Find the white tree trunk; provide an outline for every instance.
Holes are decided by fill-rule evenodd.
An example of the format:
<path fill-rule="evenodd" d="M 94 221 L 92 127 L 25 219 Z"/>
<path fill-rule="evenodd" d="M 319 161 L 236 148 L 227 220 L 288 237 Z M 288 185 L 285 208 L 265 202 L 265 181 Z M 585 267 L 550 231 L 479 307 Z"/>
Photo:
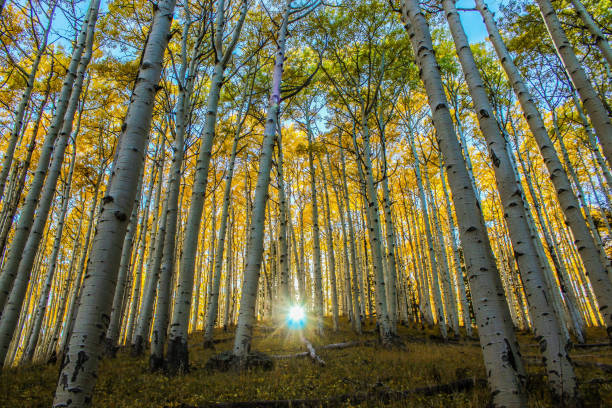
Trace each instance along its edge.
<path fill-rule="evenodd" d="M 276 57 L 272 79 L 271 93 L 268 105 L 264 133 L 263 145 L 260 155 L 259 171 L 256 186 L 247 247 L 246 264 L 243 281 L 239 313 L 233 349 L 233 354 L 241 359 L 247 356 L 250 351 L 255 314 L 255 305 L 258 289 L 258 283 L 263 252 L 263 244 L 266 206 L 274 146 L 276 141 L 277 127 L 280 112 L 281 92 L 281 86 L 290 11 L 291 0 L 287 0 L 283 9 L 282 21 L 278 33 Z"/>
<path fill-rule="evenodd" d="M 54 406 L 75 407 L 91 406 L 92 391 L 97 377 L 97 368 L 110 315 L 115 284 L 128 217 L 131 213 L 139 177 L 144 160 L 145 144 L 150 128 L 155 95 L 160 77 L 164 53 L 167 46 L 175 0 L 162 0 L 157 5 L 148 39 L 146 43 L 126 118 L 123 125 L 112 173 L 106 195 L 102 200 L 98 225 L 94 239 L 89 270 L 83 284 L 81 300 L 75 321 L 74 327 L 63 361 L 54 400 Z"/>
<path fill-rule="evenodd" d="M 221 88 L 223 86 L 225 69 L 238 42 L 243 23 L 246 17 L 249 4 L 247 0 L 242 0 L 241 11 L 230 42 L 224 50 L 223 41 L 225 26 L 225 0 L 218 0 L 215 28 L 215 42 L 216 62 L 210 83 L 204 127 L 201 137 L 202 140 L 196 165 L 196 171 L 190 203 L 182 250 L 182 256 L 179 268 L 176 302 L 170 327 L 168 357 L 170 366 L 186 369 L 188 365 L 187 334 L 194 282 L 194 273 L 199 233 L 207 184 L 208 172 L 215 133 L 216 118 Z"/>
<path fill-rule="evenodd" d="M 318 214 L 318 206 L 315 169 L 314 164 L 312 140 L 312 133 L 309 122 L 310 119 L 307 116 L 307 126 L 308 154 L 311 194 L 311 204 L 312 208 L 311 213 L 312 219 L 313 259 L 314 289 L 315 305 L 315 317 L 317 321 L 318 334 L 323 335 L 324 302 L 324 298 L 322 282 L 322 269 L 321 260 L 320 237 Z"/>
<path fill-rule="evenodd" d="M 41 242 L 56 189 L 57 181 L 60 175 L 64 159 L 64 155 L 73 127 L 73 120 L 80 101 L 84 105 L 86 97 L 81 100 L 81 93 L 87 67 L 92 57 L 95 25 L 97 19 L 99 0 L 91 10 L 84 50 L 78 67 L 62 125 L 54 147 L 51 165 L 43 170 L 47 175 L 41 190 L 34 222 L 30 224 L 31 228 L 24 228 L 19 230 L 19 237 L 15 236 L 11 250 L 11 259 L 7 266 L 9 272 L 16 270 L 13 286 L 8 300 L 5 305 L 0 322 L 0 364 L 3 363 L 21 311 L 27 287 L 36 255 Z M 27 240 L 20 253 L 16 255 L 15 241 L 20 246 L 24 235 L 27 235 Z M 30 187 L 29 199 L 33 190 L 38 190 L 34 185 L 37 176 Z M 28 203 L 33 206 L 35 201 Z M 38 200 L 38 193 L 34 199 Z M 19 226 L 24 227 L 21 222 Z M 14 262 L 19 258 L 19 262 Z"/>
<path fill-rule="evenodd" d="M 525 374 L 499 276 L 488 238 L 483 216 L 469 177 L 453 125 L 433 50 L 432 40 L 427 22 L 416 0 L 402 0 L 402 20 L 408 30 L 415 55 L 426 90 L 438 141 L 445 162 L 458 220 L 475 312 L 484 360 L 494 404 L 498 406 L 521 407 L 526 405 L 526 396 L 523 382 Z"/>
<path fill-rule="evenodd" d="M 231 188 L 237 150 L 238 144 L 240 137 L 240 125 L 235 134 L 225 182 L 223 204 L 221 219 L 221 223 L 218 234 L 217 246 L 215 251 L 216 255 L 214 263 L 212 276 L 213 281 L 206 312 L 204 342 L 205 346 L 212 347 L 213 331 L 218 312 L 220 286 L 221 282 L 221 275 L 223 263 L 223 256 L 227 231 L 228 218 L 231 199 Z M 228 246 L 228 253 L 232 251 Z"/>
<path fill-rule="evenodd" d="M 583 4 L 578 0 L 570 0 L 575 9 L 576 13 L 583 22 L 593 37 L 597 45 L 601 51 L 608 64 L 612 66 L 612 48 L 607 40 L 607 39 L 597 24 L 593 19 Z"/>
<path fill-rule="evenodd" d="M 38 46 L 34 60 L 32 63 L 28 77 L 26 81 L 26 87 L 24 91 L 15 113 L 13 128 L 8 138 L 8 145 L 2 161 L 2 167 L 0 171 L 0 201 L 2 200 L 7 179 L 21 130 L 24 124 L 24 116 L 30 102 L 31 95 L 34 88 L 34 84 L 41 60 L 46 50 L 49 35 L 57 2 L 53 1 L 49 12 L 48 21 Z"/>
<path fill-rule="evenodd" d="M 574 86 L 579 94 L 585 109 L 591 120 L 608 163 L 612 163 L 612 124 L 603 103 L 595 91 L 585 71 L 577 58 L 569 41 L 562 27 L 555 10 L 550 0 L 536 0 L 541 12 L 542 17 L 561 60 Z"/>
<path fill-rule="evenodd" d="M 54 145 L 62 126 L 65 114 L 67 110 L 77 75 L 82 61 L 81 59 L 89 36 L 93 36 L 93 31 L 97 17 L 100 0 L 92 0 L 85 19 L 82 25 L 60 93 L 53 118 L 41 150 L 36 170 L 20 213 L 19 222 L 15 231 L 8 258 L 5 263 L 0 276 L 0 308 L 4 307 L 17 274 L 22 255 L 34 220 L 34 215 L 52 154 L 54 150 Z"/>
<path fill-rule="evenodd" d="M 570 228 L 581 259 L 596 294 L 600 309 L 608 329 L 608 336 L 612 338 L 612 285 L 607 276 L 605 267 L 602 263 L 598 249 L 580 210 L 580 206 L 576 197 L 573 192 L 567 175 L 549 137 L 540 113 L 508 51 L 501 37 L 490 12 L 482 0 L 476 0 L 476 4 L 482 15 L 491 40 L 500 59 L 524 113 L 531 131 L 536 141 L 547 168 L 567 224 Z"/>
<path fill-rule="evenodd" d="M 552 292 L 548 290 L 545 278 L 545 273 L 539 260 L 537 248 L 534 241 L 539 238 L 532 235 L 527 221 L 526 206 L 521 187 L 514 174 L 514 168 L 506 148 L 506 142 L 500 131 L 482 81 L 457 11 L 455 7 L 455 0 L 443 0 L 442 2 L 473 103 L 481 130 L 486 140 L 501 200 L 514 254 L 529 303 L 530 314 L 533 319 L 536 338 L 539 342 L 543 360 L 546 365 L 550 386 L 556 397 L 569 402 L 577 396 L 577 383 L 568 352 L 569 346 L 564 337 L 552 303 Z"/>
<path fill-rule="evenodd" d="M 72 180 L 76 158 L 76 138 L 80 128 L 81 115 L 80 113 L 75 134 L 75 140 L 68 175 L 66 179 L 66 184 L 62 196 L 60 215 L 56 226 L 54 243 L 44 284 L 43 289 L 40 295 L 32 330 L 32 334 L 29 339 L 24 355 L 23 360 L 28 362 L 32 360 L 39 336 L 43 318 L 45 314 L 47 304 L 52 282 L 57 265 L 65 219 L 67 213 Z M 60 315 L 59 319 L 63 318 Z"/>

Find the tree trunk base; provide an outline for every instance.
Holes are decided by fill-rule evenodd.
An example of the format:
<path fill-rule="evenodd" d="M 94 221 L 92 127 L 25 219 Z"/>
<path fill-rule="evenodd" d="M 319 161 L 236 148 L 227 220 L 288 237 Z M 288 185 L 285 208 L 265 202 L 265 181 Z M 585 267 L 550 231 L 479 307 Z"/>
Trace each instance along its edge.
<path fill-rule="evenodd" d="M 131 355 L 134 357 L 142 356 L 144 352 L 144 342 L 142 336 L 139 335 L 135 337 L 135 338 L 131 348 Z"/>
<path fill-rule="evenodd" d="M 189 361 L 188 344 L 180 337 L 170 340 L 168 345 L 167 356 L 167 373 L 170 375 L 184 374 L 189 372 Z"/>
<path fill-rule="evenodd" d="M 274 365 L 273 359 L 264 353 L 258 352 L 250 352 L 246 357 L 241 357 L 234 355 L 232 351 L 225 351 L 210 358 L 205 365 L 205 369 L 222 371 L 239 370 L 256 369 L 271 370 Z"/>

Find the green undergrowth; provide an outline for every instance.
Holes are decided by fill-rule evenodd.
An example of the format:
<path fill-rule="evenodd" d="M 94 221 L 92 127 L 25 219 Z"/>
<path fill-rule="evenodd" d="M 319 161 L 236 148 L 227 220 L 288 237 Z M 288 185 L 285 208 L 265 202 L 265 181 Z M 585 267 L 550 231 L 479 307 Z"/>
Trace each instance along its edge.
<path fill-rule="evenodd" d="M 221 402 L 290 399 L 318 399 L 345 394 L 377 390 L 405 390 L 448 383 L 465 378 L 486 378 L 479 345 L 473 340 L 441 342 L 433 329 L 400 328 L 399 333 L 406 347 L 388 350 L 377 346 L 374 324 L 367 324 L 363 336 L 355 336 L 345 322 L 335 334 L 328 329 L 323 337 L 308 331 L 304 336 L 316 347 L 328 344 L 358 340 L 366 343 L 359 346 L 341 349 L 317 350 L 318 355 L 326 362 L 324 366 L 313 363 L 309 358 L 276 359 L 273 370 L 262 370 L 218 372 L 205 369 L 205 364 L 211 356 L 231 349 L 232 341 L 217 343 L 215 350 L 204 349 L 202 332 L 190 335 L 190 373 L 170 378 L 160 373 L 148 373 L 148 357 L 135 358 L 130 356 L 128 350 L 120 350 L 115 359 L 106 359 L 101 362 L 94 398 L 94 407 L 160 407 L 203 406 L 211 402 Z M 50 407 L 59 369 L 57 364 L 5 369 L 0 376 L 0 407 Z M 469 391 L 429 396 L 417 395 L 398 401 L 386 401 L 390 407 L 485 407 L 490 400 L 485 387 L 477 387 Z M 270 329 L 264 326 L 256 330 L 252 349 L 271 355 L 291 354 L 306 350 L 296 333 Z M 597 368 L 576 367 L 587 406 L 612 406 L 612 384 L 584 384 L 595 379 L 610 379 L 611 375 Z M 556 406 L 550 402 L 546 389 L 543 368 L 537 365 L 527 365 L 532 380 L 529 405 L 533 407 Z M 571 353 L 574 360 L 612 364 L 612 347 L 576 349 Z M 526 335 L 520 335 L 522 354 L 534 360 L 539 352 L 532 339 Z M 592 331 L 589 343 L 604 342 L 605 333 L 601 331 Z M 232 334 L 219 331 L 215 334 L 215 339 L 230 339 Z M 382 406 L 382 401 L 370 400 L 357 406 Z"/>

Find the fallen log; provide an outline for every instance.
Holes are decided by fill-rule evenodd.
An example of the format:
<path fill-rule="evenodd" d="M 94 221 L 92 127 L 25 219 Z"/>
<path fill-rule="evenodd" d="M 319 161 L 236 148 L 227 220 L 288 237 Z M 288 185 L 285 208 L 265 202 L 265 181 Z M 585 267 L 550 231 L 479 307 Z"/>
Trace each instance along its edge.
<path fill-rule="evenodd" d="M 304 337 L 302 333 L 300 333 L 300 336 L 301 340 L 306 346 L 308 350 L 308 353 L 311 359 L 318 364 L 324 367 L 325 363 L 318 355 L 317 355 L 315 350 L 311 343 Z"/>
<path fill-rule="evenodd" d="M 405 399 L 416 395 L 431 396 L 441 394 L 450 394 L 456 392 L 461 392 L 470 390 L 478 386 L 486 386 L 487 382 L 483 379 L 477 379 L 469 378 L 455 381 L 450 383 L 425 387 L 420 387 L 408 390 L 400 391 L 394 391 L 386 389 L 377 389 L 367 392 L 360 392 L 329 397 L 328 398 L 306 399 L 266 400 L 227 402 L 215 403 L 211 402 L 196 406 L 184 404 L 179 405 L 180 408 L 279 408 L 312 407 L 332 407 L 339 406 L 346 403 L 355 404 L 359 404 L 368 401 L 376 402 L 378 404 L 389 404 L 390 402 Z"/>
<path fill-rule="evenodd" d="M 335 343 L 321 346 L 316 348 L 320 350 L 335 349 L 341 349 L 353 347 L 365 346 L 369 346 L 375 343 L 371 341 L 351 341 L 349 342 Z M 309 357 L 309 352 L 307 351 L 305 352 L 301 352 L 283 355 L 273 355 L 269 357 L 276 359 L 287 359 L 305 357 Z"/>

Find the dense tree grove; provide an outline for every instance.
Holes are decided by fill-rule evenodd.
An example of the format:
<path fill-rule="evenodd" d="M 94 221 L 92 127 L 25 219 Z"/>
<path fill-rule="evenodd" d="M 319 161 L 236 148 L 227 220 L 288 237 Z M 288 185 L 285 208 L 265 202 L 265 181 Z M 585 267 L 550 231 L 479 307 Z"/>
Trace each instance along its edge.
<path fill-rule="evenodd" d="M 603 327 L 612 342 L 612 50 L 608 41 L 612 25 L 612 3 L 606 0 L 298 0 L 134 1 L 0 0 L 0 362 L 6 367 L 61 360 L 54 407 L 90 407 L 100 361 L 128 346 L 134 356 L 149 355 L 149 369 L 172 375 L 190 373 L 190 332 L 203 331 L 205 348 L 215 345 L 215 327 L 235 330 L 232 350 L 224 357 L 234 369 L 248 368 L 259 355 L 252 348 L 256 322 L 282 327 L 291 308 L 301 304 L 319 335 L 336 330 L 343 320 L 360 336 L 367 320 L 374 321 L 381 348 L 402 347 L 398 325 L 436 329 L 442 339 L 479 339 L 493 407 L 526 407 L 529 384 L 516 333 L 529 331 L 537 342 L 552 399 L 571 407 L 582 404 L 575 367 L 569 355 L 573 344 L 588 342 L 586 328 Z"/>

